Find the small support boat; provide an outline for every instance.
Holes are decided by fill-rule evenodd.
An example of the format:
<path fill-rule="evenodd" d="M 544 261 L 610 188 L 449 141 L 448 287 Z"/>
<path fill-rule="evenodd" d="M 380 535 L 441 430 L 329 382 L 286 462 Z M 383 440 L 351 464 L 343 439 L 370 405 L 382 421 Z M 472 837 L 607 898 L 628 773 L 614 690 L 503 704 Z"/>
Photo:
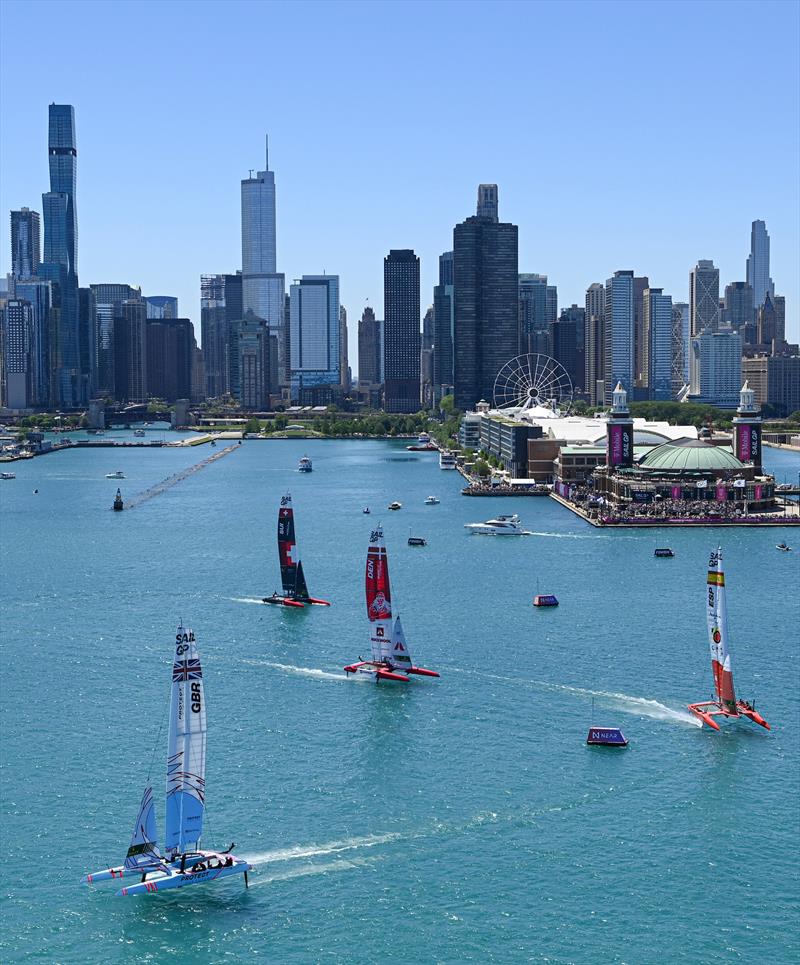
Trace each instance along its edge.
<path fill-rule="evenodd" d="M 277 540 L 283 593 L 274 592 L 271 596 L 263 598 L 264 603 L 293 608 L 303 608 L 308 605 L 331 606 L 328 601 L 310 597 L 296 543 L 291 495 L 287 493 L 281 500 L 278 516 Z"/>
<path fill-rule="evenodd" d="M 312 472 L 313 468 L 312 462 L 310 458 L 305 456 L 300 459 L 298 466 L 298 471 L 307 473 Z"/>
<path fill-rule="evenodd" d="M 427 542 L 424 538 L 420 537 L 408 536 L 408 546 L 426 546 Z"/>
<path fill-rule="evenodd" d="M 785 543 L 779 543 L 781 544 L 776 544 L 776 548 L 781 551 L 786 552 L 787 552 L 791 551 L 791 547 L 789 546 Z"/>
<path fill-rule="evenodd" d="M 425 505 L 437 505 L 441 502 L 436 496 L 430 495 L 425 500 Z"/>
<path fill-rule="evenodd" d="M 708 568 L 706 602 L 707 624 L 714 682 L 715 698 L 709 701 L 688 705 L 688 709 L 703 723 L 715 730 L 720 730 L 719 723 L 713 718 L 738 719 L 745 717 L 768 730 L 771 726 L 755 709 L 754 704 L 737 698 L 734 689 L 728 640 L 725 580 L 723 569 L 721 548 L 710 553 Z"/>
<path fill-rule="evenodd" d="M 370 509 L 367 505 L 367 507 L 364 507 L 362 511 L 363 513 L 369 515 L 370 513 Z"/>
<path fill-rule="evenodd" d="M 2 472 L 0 475 L 0 479 L 5 480 L 11 480 L 16 478 L 15 472 Z"/>
<path fill-rule="evenodd" d="M 247 861 L 232 854 L 232 847 L 222 852 L 199 849 L 205 809 L 205 783 L 207 726 L 202 669 L 193 632 L 181 626 L 177 629 L 170 702 L 167 769 L 165 846 L 163 854 L 157 842 L 157 826 L 152 788 L 149 778 L 141 801 L 126 858 L 123 865 L 84 875 L 83 884 L 126 878 L 138 879 L 117 892 L 117 896 L 133 896 L 158 892 L 217 880 L 242 873 L 247 886 L 247 873 L 253 868 Z"/>
<path fill-rule="evenodd" d="M 533 604 L 534 607 L 555 607 L 559 605 L 559 602 L 556 596 L 551 594 L 538 594 L 534 597 Z"/>
<path fill-rule="evenodd" d="M 388 509 L 394 511 L 402 509 L 402 505 L 399 501 L 394 501 L 388 505 Z"/>
<path fill-rule="evenodd" d="M 126 478 L 124 474 L 121 470 L 117 470 L 116 472 L 112 473 L 106 474 L 105 479 L 122 479 Z"/>
<path fill-rule="evenodd" d="M 654 556 L 660 558 L 671 558 L 675 556 L 674 552 L 671 548 L 665 547 L 663 548 L 656 548 L 654 551 Z"/>
<path fill-rule="evenodd" d="M 628 741 L 621 729 L 614 727 L 603 727 L 591 726 L 586 741 L 587 745 L 598 746 L 623 747 L 628 746 Z"/>
<path fill-rule="evenodd" d="M 437 672 L 413 665 L 399 616 L 393 621 L 387 553 L 384 540 L 381 526 L 371 533 L 366 562 L 366 598 L 367 612 L 370 628 L 371 660 L 363 660 L 360 656 L 357 662 L 344 667 L 345 673 L 367 675 L 378 683 L 382 680 L 386 681 L 409 682 L 409 675 L 440 677 Z"/>
<path fill-rule="evenodd" d="M 113 511 L 121 511 L 124 509 L 124 505 L 120 489 L 118 488 L 114 499 L 113 506 Z"/>

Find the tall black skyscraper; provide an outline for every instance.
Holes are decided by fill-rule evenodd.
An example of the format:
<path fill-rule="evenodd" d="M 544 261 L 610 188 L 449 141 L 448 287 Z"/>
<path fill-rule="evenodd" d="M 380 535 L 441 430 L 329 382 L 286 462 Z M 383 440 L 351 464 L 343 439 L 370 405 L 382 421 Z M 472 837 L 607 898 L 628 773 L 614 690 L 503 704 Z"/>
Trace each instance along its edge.
<path fill-rule="evenodd" d="M 12 275 L 16 278 L 31 278 L 36 274 L 38 266 L 41 261 L 40 244 L 40 218 L 37 212 L 24 207 L 20 210 L 11 210 L 11 243 Z"/>
<path fill-rule="evenodd" d="M 387 412 L 417 412 L 420 408 L 420 262 L 413 250 L 391 250 L 384 260 L 384 342 L 385 406 Z"/>
<path fill-rule="evenodd" d="M 496 215 L 469 217 L 454 228 L 454 390 L 456 407 L 470 410 L 482 397 L 491 402 L 496 377 L 502 366 L 518 354 L 518 229 L 515 224 L 497 222 Z"/>
<path fill-rule="evenodd" d="M 360 386 L 380 384 L 382 363 L 381 356 L 381 341 L 380 332 L 381 322 L 376 319 L 374 311 L 371 307 L 367 306 L 364 310 L 358 325 L 358 378 Z"/>
<path fill-rule="evenodd" d="M 438 403 L 443 396 L 452 392 L 453 382 L 453 334 L 454 314 L 453 251 L 448 251 L 439 256 L 439 284 L 434 287 L 433 328 L 434 351 L 433 364 L 433 384 L 434 402 Z"/>
<path fill-rule="evenodd" d="M 67 406 L 75 406 L 86 398 L 87 384 L 80 371 L 79 308 L 77 264 L 77 238 L 76 185 L 77 157 L 74 110 L 71 105 L 50 104 L 49 109 L 49 132 L 48 145 L 50 180 L 50 191 L 42 195 L 44 223 L 44 260 L 38 273 L 60 287 L 54 337 L 51 341 L 51 364 L 53 368 L 54 402 Z"/>

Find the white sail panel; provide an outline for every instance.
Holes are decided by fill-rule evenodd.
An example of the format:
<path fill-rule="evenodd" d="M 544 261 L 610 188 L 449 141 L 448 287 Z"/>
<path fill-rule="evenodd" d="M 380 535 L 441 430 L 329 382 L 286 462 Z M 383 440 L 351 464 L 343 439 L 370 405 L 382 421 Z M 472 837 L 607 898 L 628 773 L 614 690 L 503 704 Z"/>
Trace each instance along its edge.
<path fill-rule="evenodd" d="M 167 763 L 165 847 L 169 855 L 197 849 L 202 832 L 204 810 L 206 745 L 207 733 L 205 700 L 201 666 L 193 630 L 179 627 L 176 636 L 174 664 L 173 662 Z"/>
<path fill-rule="evenodd" d="M 728 640 L 725 581 L 721 548 L 710 553 L 707 582 L 707 624 L 716 694 L 720 701 L 727 709 L 735 711 L 736 705 Z"/>
<path fill-rule="evenodd" d="M 398 615 L 394 625 L 391 642 L 392 644 L 390 660 L 394 667 L 401 670 L 410 668 L 412 664 L 401 621 Z"/>
<path fill-rule="evenodd" d="M 152 788 L 149 784 L 145 789 L 137 816 L 129 848 L 124 863 L 125 869 L 145 869 L 160 865 L 161 861 L 161 856 L 157 843 L 157 830 Z"/>

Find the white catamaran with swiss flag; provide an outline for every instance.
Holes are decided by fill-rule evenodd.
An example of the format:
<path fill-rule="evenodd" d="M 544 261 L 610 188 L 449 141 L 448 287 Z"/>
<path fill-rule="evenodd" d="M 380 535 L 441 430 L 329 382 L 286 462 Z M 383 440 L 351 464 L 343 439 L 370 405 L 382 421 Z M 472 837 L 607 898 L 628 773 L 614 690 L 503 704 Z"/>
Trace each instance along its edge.
<path fill-rule="evenodd" d="M 370 631 L 372 660 L 360 660 L 343 668 L 349 674 L 364 674 L 374 677 L 375 681 L 387 680 L 408 682 L 409 674 L 432 677 L 440 677 L 437 672 L 413 665 L 399 616 L 393 620 L 387 553 L 382 529 L 380 526 L 371 533 L 366 562 L 366 602 Z"/>
<path fill-rule="evenodd" d="M 688 709 L 704 723 L 716 730 L 721 729 L 713 717 L 736 719 L 744 717 L 769 730 L 770 726 L 756 710 L 753 704 L 736 698 L 734 687 L 728 640 L 725 579 L 723 568 L 722 550 L 711 551 L 708 567 L 706 612 L 715 692 L 715 698 L 709 701 L 687 705 Z"/>

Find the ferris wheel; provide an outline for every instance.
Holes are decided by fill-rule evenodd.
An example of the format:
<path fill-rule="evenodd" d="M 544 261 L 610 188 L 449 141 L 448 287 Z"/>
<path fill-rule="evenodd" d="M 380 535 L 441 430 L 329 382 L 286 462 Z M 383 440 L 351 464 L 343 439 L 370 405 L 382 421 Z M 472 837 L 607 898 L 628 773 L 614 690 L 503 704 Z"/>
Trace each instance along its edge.
<path fill-rule="evenodd" d="M 572 403 L 573 387 L 570 377 L 563 365 L 553 358 L 542 354 L 524 354 L 514 358 L 504 365 L 496 377 L 494 388 L 494 406 L 499 409 L 506 408 L 529 409 L 535 407 L 545 407 L 563 415 L 568 413 Z"/>

